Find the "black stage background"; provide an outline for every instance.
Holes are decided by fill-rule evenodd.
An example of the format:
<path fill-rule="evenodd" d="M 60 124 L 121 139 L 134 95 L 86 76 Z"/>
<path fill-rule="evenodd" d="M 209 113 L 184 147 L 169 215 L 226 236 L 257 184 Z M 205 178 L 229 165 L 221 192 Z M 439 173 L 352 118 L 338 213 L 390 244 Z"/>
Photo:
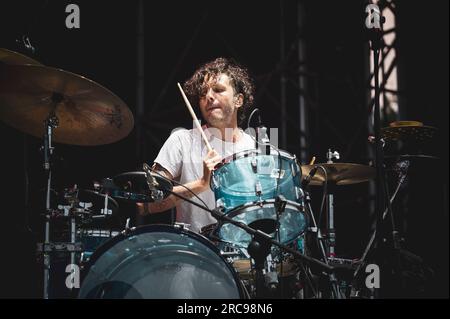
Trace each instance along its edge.
<path fill-rule="evenodd" d="M 299 36 L 304 40 L 307 50 L 308 90 L 304 93 L 308 100 L 310 133 L 308 154 L 317 156 L 317 162 L 325 162 L 325 152 L 330 148 L 340 150 L 341 161 L 367 164 L 371 159 L 367 152 L 368 116 L 367 90 L 368 42 L 364 28 L 365 1 L 304 1 L 304 31 L 296 34 L 296 1 L 283 1 L 284 15 L 280 15 L 280 1 L 233 1 L 222 2 L 198 1 L 144 1 L 145 29 L 145 114 L 139 118 L 136 114 L 137 54 L 137 1 L 4 1 L 0 5 L 0 47 L 24 53 L 47 65 L 85 76 L 108 88 L 123 100 L 135 115 L 135 127 L 141 127 L 143 133 L 138 137 L 136 129 L 125 139 L 109 145 L 90 147 L 55 144 L 54 188 L 57 193 L 74 184 L 82 188 L 92 188 L 92 181 L 139 169 L 143 161 L 151 162 L 172 129 L 179 126 L 190 127 L 190 118 L 176 87 L 176 82 L 184 81 L 198 65 L 219 56 L 232 57 L 248 67 L 255 79 L 257 93 L 255 105 L 261 109 L 264 123 L 268 127 L 281 127 L 280 102 L 280 79 L 282 74 L 295 79 L 292 48 Z M 405 249 L 423 258 L 436 274 L 419 297 L 448 297 L 448 1 L 442 0 L 415 2 L 396 0 L 397 48 L 401 109 L 400 120 L 418 120 L 427 125 L 438 127 L 440 135 L 427 146 L 428 154 L 439 156 L 440 160 L 413 162 L 407 187 L 402 190 L 395 208 L 401 218 Z M 43 205 L 45 181 L 42 169 L 41 140 L 15 130 L 2 123 L 0 127 L 1 165 L 1 233 L 3 278 L 0 297 L 41 297 L 42 271 L 35 261 L 34 245 L 42 238 L 44 229 L 38 221 Z M 337 254 L 346 258 L 359 258 L 368 241 L 373 220 L 368 213 L 372 201 L 366 184 L 339 188 L 336 193 Z M 299 156 L 298 91 L 292 84 L 286 91 L 287 117 L 287 141 L 279 147 Z M 81 8 L 81 29 L 65 28 L 65 6 L 73 2 Z M 37 50 L 34 57 L 14 40 L 27 33 Z M 162 213 L 142 221 L 147 223 L 170 222 L 170 213 Z M 120 212 L 125 216 L 134 216 L 134 206 L 124 204 Z M 321 199 L 321 190 L 313 190 L 313 202 L 316 207 Z M 280 54 L 280 40 L 284 39 L 285 57 Z M 396 297 L 411 296 L 405 292 Z"/>

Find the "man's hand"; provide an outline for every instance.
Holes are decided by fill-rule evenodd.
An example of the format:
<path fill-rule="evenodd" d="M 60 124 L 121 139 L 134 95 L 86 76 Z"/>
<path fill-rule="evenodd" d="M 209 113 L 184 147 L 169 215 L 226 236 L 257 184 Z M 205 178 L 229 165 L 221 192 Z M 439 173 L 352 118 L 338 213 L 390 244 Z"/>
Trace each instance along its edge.
<path fill-rule="evenodd" d="M 203 161 L 203 176 L 201 179 L 202 184 L 205 188 L 209 187 L 211 176 L 215 166 L 219 163 L 220 163 L 221 159 L 220 155 L 214 150 L 210 150 L 206 156 Z"/>

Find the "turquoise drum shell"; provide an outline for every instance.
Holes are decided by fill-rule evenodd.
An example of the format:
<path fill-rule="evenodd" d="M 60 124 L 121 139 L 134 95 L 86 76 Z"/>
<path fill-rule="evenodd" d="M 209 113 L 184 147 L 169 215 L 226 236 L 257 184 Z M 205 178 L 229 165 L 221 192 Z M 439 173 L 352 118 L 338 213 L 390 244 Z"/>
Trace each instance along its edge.
<path fill-rule="evenodd" d="M 264 229 L 264 226 L 258 228 L 257 224 L 261 225 L 271 220 L 271 224 L 276 225 L 277 216 L 275 206 L 275 200 L 268 200 L 261 203 L 254 203 L 241 206 L 232 211 L 227 214 L 232 219 L 258 229 L 271 235 L 273 239 L 277 240 L 285 244 L 293 241 L 306 230 L 308 224 L 308 220 L 306 215 L 298 205 L 294 205 L 287 203 L 284 211 L 279 215 L 279 238 L 276 238 L 276 234 L 270 230 Z M 219 238 L 224 242 L 234 245 L 234 246 L 246 249 L 252 240 L 251 235 L 244 230 L 230 223 L 219 223 L 215 232 L 215 236 Z"/>
<path fill-rule="evenodd" d="M 295 156 L 283 151 L 277 152 L 273 150 L 270 155 L 263 155 L 257 150 L 249 150 L 237 153 L 225 159 L 215 167 L 211 180 L 211 188 L 214 193 L 217 207 L 222 206 L 225 213 L 229 212 L 239 206 L 262 200 L 273 199 L 278 195 L 283 195 L 286 199 L 298 202 L 301 200 L 301 170 L 296 161 Z M 261 197 L 256 194 L 256 185 L 259 180 L 261 188 Z M 281 176 L 279 168 L 281 162 Z M 252 165 L 256 163 L 256 168 Z"/>
<path fill-rule="evenodd" d="M 283 243 L 289 243 L 305 231 L 308 224 L 306 215 L 303 211 L 303 192 L 301 188 L 301 170 L 296 161 L 295 156 L 283 151 L 271 150 L 271 154 L 262 154 L 257 150 L 250 150 L 237 153 L 223 160 L 216 168 L 211 179 L 211 187 L 214 193 L 217 207 L 222 207 L 224 214 L 233 219 L 271 234 L 274 239 L 278 239 Z M 242 229 L 229 223 L 220 223 L 214 233 L 221 241 L 246 249 L 251 240 L 250 235 Z M 284 212 L 280 215 L 279 224 L 279 238 L 275 238 L 273 231 L 276 227 L 264 227 L 268 225 L 276 225 L 277 215 L 275 205 L 275 199 L 278 195 L 282 195 L 293 204 L 287 204 Z M 256 192 L 257 188 L 261 190 L 260 197 Z"/>

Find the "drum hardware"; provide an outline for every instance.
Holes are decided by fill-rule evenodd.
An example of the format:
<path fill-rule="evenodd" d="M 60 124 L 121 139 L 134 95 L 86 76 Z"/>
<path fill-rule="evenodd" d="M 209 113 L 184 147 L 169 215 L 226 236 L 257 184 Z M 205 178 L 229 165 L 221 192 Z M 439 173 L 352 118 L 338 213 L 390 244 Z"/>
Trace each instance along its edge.
<path fill-rule="evenodd" d="M 336 233 L 335 235 L 334 220 L 334 196 L 332 192 L 328 192 L 326 196 L 327 196 L 327 208 L 328 216 L 327 235 L 329 240 L 328 251 L 328 257 L 335 257 L 335 243 L 336 243 L 335 239 Z M 340 155 L 337 151 L 331 152 L 331 149 L 329 149 L 326 155 L 327 159 L 327 164 L 333 164 L 333 159 L 339 159 Z"/>
<path fill-rule="evenodd" d="M 71 252 L 69 253 L 82 252 L 84 249 L 83 244 L 78 242 L 79 243 L 67 242 L 52 242 L 50 243 L 37 243 L 37 251 L 46 253 L 57 252 Z"/>
<path fill-rule="evenodd" d="M 314 186 L 323 185 L 327 190 L 334 187 L 334 186 L 354 184 L 369 181 L 374 177 L 375 170 L 371 167 L 365 165 L 349 163 L 334 163 L 333 160 L 340 158 L 339 152 L 330 150 L 326 153 L 327 159 L 327 163 L 311 165 L 303 165 L 302 168 L 303 176 L 308 176 L 303 180 L 302 185 L 312 185 Z M 327 236 L 329 241 L 328 248 L 328 257 L 335 257 L 335 242 L 334 213 L 334 196 L 332 191 L 326 191 L 327 223 Z"/>
<path fill-rule="evenodd" d="M 263 201 L 262 200 L 262 187 L 260 181 L 258 181 L 260 180 L 256 181 L 255 186 L 255 195 L 259 198 L 259 202 Z"/>
<path fill-rule="evenodd" d="M 404 184 L 407 179 L 408 172 L 411 162 L 409 162 L 415 158 L 437 159 L 432 156 L 424 156 L 426 157 L 418 156 L 419 157 L 414 156 L 406 155 L 406 158 L 401 155 L 396 157 L 398 159 L 393 169 L 397 174 L 397 185 L 393 193 L 389 199 L 389 204 L 384 210 L 382 216 L 382 221 L 384 221 L 391 209 L 391 205 L 392 205 L 399 191 Z M 369 257 L 371 251 L 375 249 L 376 243 L 377 229 L 375 229 L 372 234 L 364 251 L 361 257 L 357 262 L 357 266 L 353 274 L 352 291 L 353 297 L 358 297 L 361 293 L 362 286 L 359 283 L 362 269 L 366 264 Z M 401 249 L 400 244 L 402 240 L 398 238 L 398 232 L 393 227 L 394 250 L 399 253 L 400 249 Z"/>
<path fill-rule="evenodd" d="M 328 260 L 336 258 L 335 249 L 334 208 L 334 197 L 332 192 L 327 189 L 341 185 L 349 185 L 368 181 L 374 178 L 375 169 L 365 165 L 349 163 L 334 163 L 333 160 L 340 158 L 340 154 L 336 151 L 329 149 L 326 155 L 327 159 L 327 163 L 323 163 L 312 165 L 304 165 L 301 167 L 304 178 L 302 182 L 303 190 L 305 194 L 306 207 L 312 222 L 311 232 L 315 233 L 323 261 L 328 264 Z M 309 185 L 314 186 L 323 185 L 326 201 L 327 223 L 326 227 L 327 231 L 326 238 L 322 233 L 315 220 L 312 212 L 310 195 L 306 190 Z M 331 285 L 334 298 L 346 298 L 340 289 L 338 284 L 338 280 L 335 273 L 329 274 L 329 281 Z M 337 270 L 340 270 L 340 264 L 333 263 Z"/>
<path fill-rule="evenodd" d="M 175 228 L 180 229 L 186 230 L 190 230 L 191 225 L 189 224 L 177 222 L 175 222 L 174 225 Z"/>
<path fill-rule="evenodd" d="M 147 183 L 149 191 L 150 191 L 151 199 L 154 201 L 160 201 L 164 198 L 164 194 L 159 188 L 159 184 L 154 176 L 152 175 L 150 167 L 145 163 L 143 163 L 143 169 Z"/>
<path fill-rule="evenodd" d="M 127 218 L 124 229 L 121 233 L 127 236 L 135 229 L 134 227 L 130 227 L 131 218 Z"/>
<path fill-rule="evenodd" d="M 257 160 L 255 157 L 251 162 L 253 172 L 256 174 L 257 172 Z"/>
<path fill-rule="evenodd" d="M 257 232 L 252 238 L 252 240 L 248 246 L 247 251 L 254 261 L 255 277 L 256 298 L 261 298 L 266 297 L 266 287 L 268 287 L 268 283 L 264 273 L 265 262 L 270 252 L 271 246 L 270 242 L 265 240 Z"/>
<path fill-rule="evenodd" d="M 65 200 L 69 203 L 70 207 L 69 212 L 70 210 L 70 241 L 73 245 L 76 241 L 76 220 L 75 220 L 77 212 L 81 212 L 82 210 L 84 213 L 84 209 L 74 207 L 79 203 L 78 196 L 78 189 L 76 184 L 72 189 L 67 190 L 64 192 L 64 196 Z M 75 263 L 75 252 L 71 252 L 70 255 L 70 264 L 74 265 Z"/>
<path fill-rule="evenodd" d="M 305 188 L 304 194 L 307 212 L 311 219 L 312 223 L 312 227 L 310 227 L 311 231 L 312 231 L 316 234 L 317 242 L 319 246 L 320 253 L 322 254 L 322 259 L 325 264 L 329 265 L 329 259 L 327 256 L 327 252 L 325 248 L 324 242 L 324 238 L 319 227 L 316 222 L 313 211 L 311 205 L 311 200 L 309 192 Z M 332 290 L 333 297 L 339 299 L 346 298 L 341 293 L 338 287 L 336 276 L 334 271 L 329 274 L 329 279 Z M 334 254 L 334 249 L 333 252 Z"/>
<path fill-rule="evenodd" d="M 50 168 L 51 157 L 53 153 L 52 141 L 52 137 L 53 129 L 57 127 L 58 123 L 58 120 L 55 114 L 54 110 L 56 107 L 56 100 L 53 100 L 53 109 L 49 113 L 47 118 L 45 121 L 45 125 L 46 127 L 44 135 L 44 169 L 47 175 L 47 182 L 46 205 L 45 228 L 45 240 L 44 244 L 46 245 L 50 244 L 50 206 L 51 176 L 51 166 Z M 49 295 L 49 285 L 50 255 L 44 249 L 44 299 L 48 299 Z M 75 242 L 73 241 L 71 236 L 71 243 Z M 73 252 L 71 252 L 71 260 L 73 255 L 72 256 Z"/>
<path fill-rule="evenodd" d="M 269 297 L 270 296 L 275 297 L 277 294 L 277 292 L 279 284 L 278 273 L 276 265 L 269 254 L 266 261 L 267 263 L 267 270 L 264 275 L 265 285 L 267 289 Z"/>

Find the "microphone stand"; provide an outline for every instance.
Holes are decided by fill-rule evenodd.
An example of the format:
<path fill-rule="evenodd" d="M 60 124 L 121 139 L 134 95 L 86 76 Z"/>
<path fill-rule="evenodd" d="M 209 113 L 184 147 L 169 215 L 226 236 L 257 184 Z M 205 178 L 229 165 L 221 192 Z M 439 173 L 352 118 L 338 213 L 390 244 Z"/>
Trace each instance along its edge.
<path fill-rule="evenodd" d="M 376 225 L 375 240 L 374 244 L 376 248 L 381 248 L 383 233 L 381 230 L 383 221 L 384 210 L 386 201 L 389 197 L 385 183 L 384 161 L 383 148 L 381 134 L 380 103 L 379 105 L 380 92 L 380 88 L 378 75 L 379 71 L 379 54 L 383 45 L 383 34 L 382 25 L 384 22 L 384 18 L 378 8 L 373 13 L 376 20 L 380 21 L 380 25 L 372 27 L 369 31 L 371 44 L 370 47 L 373 52 L 374 74 L 374 124 L 375 146 L 376 183 Z M 392 236 L 394 253 L 398 262 L 400 244 L 392 210 L 389 200 L 388 207 L 391 216 Z M 398 269 L 393 269 L 397 276 Z M 393 268 L 398 268 L 398 263 Z"/>

